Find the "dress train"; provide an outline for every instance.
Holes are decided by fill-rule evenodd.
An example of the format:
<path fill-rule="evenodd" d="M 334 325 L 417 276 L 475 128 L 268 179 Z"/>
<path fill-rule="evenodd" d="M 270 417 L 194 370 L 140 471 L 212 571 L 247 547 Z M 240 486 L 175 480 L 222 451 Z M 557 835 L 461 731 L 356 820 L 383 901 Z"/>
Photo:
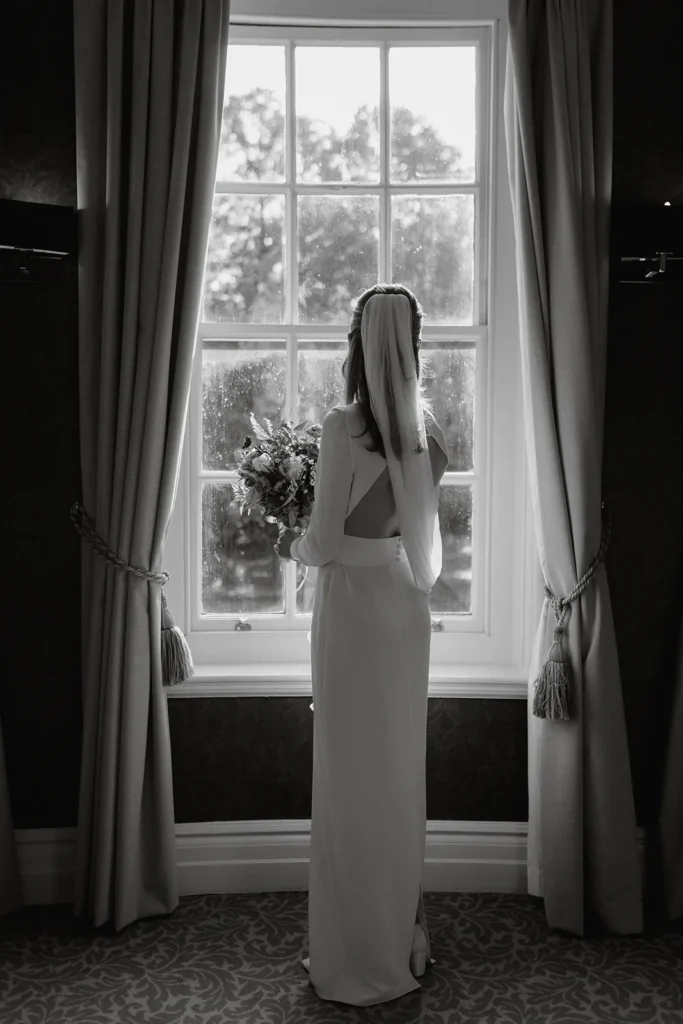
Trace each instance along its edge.
<path fill-rule="evenodd" d="M 420 884 L 420 893 L 413 935 L 413 939 L 410 956 L 410 970 L 415 978 L 424 976 L 427 966 L 435 964 L 436 960 L 431 957 L 431 947 L 424 909 L 422 889 Z M 310 973 L 310 957 L 306 957 L 301 962 L 306 971 Z"/>

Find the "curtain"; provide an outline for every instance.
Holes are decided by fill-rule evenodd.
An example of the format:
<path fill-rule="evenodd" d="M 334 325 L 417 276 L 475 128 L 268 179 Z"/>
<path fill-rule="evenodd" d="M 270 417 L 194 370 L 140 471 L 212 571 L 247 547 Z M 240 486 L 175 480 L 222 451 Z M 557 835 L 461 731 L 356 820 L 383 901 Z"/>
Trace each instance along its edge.
<path fill-rule="evenodd" d="M 612 0 L 508 0 L 509 29 L 505 91 L 505 126 L 515 234 L 525 432 L 538 554 L 546 585 L 555 596 L 568 596 L 596 557 L 601 541 L 601 480 L 606 356 L 612 128 Z M 587 920 L 600 920 L 609 933 L 642 932 L 643 908 L 635 813 L 620 676 L 608 583 L 603 564 L 586 590 L 571 603 L 564 641 L 574 679 L 570 720 L 541 718 L 531 713 L 533 684 L 551 646 L 554 621 L 549 596 L 545 598 L 534 643 L 529 676 L 528 753 L 529 793 L 528 892 L 543 897 L 548 925 L 582 936 Z"/>
<path fill-rule="evenodd" d="M 74 0 L 78 214 L 79 218 L 79 341 L 80 433 L 83 505 L 105 543 L 129 564 L 160 573 L 166 535 L 176 495 L 220 135 L 230 11 L 230 0 Z M 83 736 L 77 834 L 75 912 L 98 926 L 111 918 L 117 931 L 138 918 L 171 912 L 178 903 L 171 755 L 167 709 L 161 670 L 161 604 L 159 584 L 112 567 L 86 544 L 82 545 Z"/>
<path fill-rule="evenodd" d="M 678 639 L 677 657 L 672 681 L 673 687 L 672 711 L 667 748 L 659 822 L 659 835 L 662 858 L 664 901 L 666 917 L 672 921 L 683 917 L 683 622 L 682 618 Z"/>
<path fill-rule="evenodd" d="M 13 826 L 12 812 L 7 778 L 2 727 L 0 722 L 0 915 L 5 914 L 24 906 L 24 898 Z"/>

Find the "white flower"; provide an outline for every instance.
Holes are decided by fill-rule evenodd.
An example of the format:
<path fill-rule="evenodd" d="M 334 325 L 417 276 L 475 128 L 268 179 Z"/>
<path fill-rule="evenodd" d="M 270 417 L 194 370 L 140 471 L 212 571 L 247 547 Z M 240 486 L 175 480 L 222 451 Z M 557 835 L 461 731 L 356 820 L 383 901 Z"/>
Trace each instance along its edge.
<path fill-rule="evenodd" d="M 253 469 L 259 471 L 271 468 L 272 466 L 272 461 L 271 456 L 267 453 L 262 453 L 253 459 L 252 465 Z"/>
<path fill-rule="evenodd" d="M 303 470 L 303 462 L 298 456 L 291 456 L 284 460 L 282 464 L 282 468 L 287 477 L 291 480 L 296 480 L 301 474 Z"/>

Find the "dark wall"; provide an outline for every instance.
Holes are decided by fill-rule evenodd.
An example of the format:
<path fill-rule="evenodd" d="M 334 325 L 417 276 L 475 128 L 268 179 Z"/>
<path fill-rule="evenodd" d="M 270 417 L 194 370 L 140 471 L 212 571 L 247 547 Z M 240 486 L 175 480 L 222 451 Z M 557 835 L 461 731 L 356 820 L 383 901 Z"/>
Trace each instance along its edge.
<path fill-rule="evenodd" d="M 9 575 L 18 606 L 17 621 L 36 624 L 12 633 L 10 665 L 0 699 L 14 821 L 17 828 L 75 825 L 77 817 L 80 746 L 79 540 L 68 519 L 68 506 L 80 496 L 77 391 L 77 295 L 74 275 L 59 292 L 4 290 L 5 350 L 12 350 L 5 408 L 22 451 L 14 454 Z M 680 563 L 671 558 L 676 507 L 674 464 L 680 451 L 680 434 L 665 414 L 677 404 L 671 317 L 676 314 L 635 288 L 630 296 L 617 288 L 611 296 L 604 490 L 616 519 L 608 559 L 640 824 L 652 820 L 659 784 L 647 755 L 648 744 L 663 731 L 659 694 L 665 687 L 668 637 L 680 588 Z M 176 821 L 310 817 L 312 740 L 310 697 L 287 698 L 170 699 Z M 74 205 L 76 196 L 72 16 L 69 2 L 14 4 L 12 33 L 6 32 L 0 69 L 3 103 L 0 113 L 0 198 Z M 672 148 L 680 117 L 674 106 L 679 61 L 672 24 L 675 2 L 659 3 L 660 21 L 642 19 L 642 7 L 632 0 L 615 4 L 615 199 L 633 202 L 680 202 L 680 153 Z M 527 820 L 526 704 L 523 700 L 429 699 L 427 770 L 427 816 L 434 819 Z"/>
<path fill-rule="evenodd" d="M 4 616 L 5 646 L 9 655 L 0 690 L 0 710 L 15 828 L 65 826 L 76 822 L 81 742 L 80 679 L 80 540 L 69 519 L 69 506 L 81 497 L 78 439 L 77 270 L 74 256 L 59 267 L 56 282 L 0 283 L 0 326 L 5 373 L 3 391 L 5 430 L 3 573 L 9 610 Z M 76 188 L 73 53 L 70 3 L 13 3 L 4 11 L 0 51 L 0 199 L 14 201 L 28 212 L 37 207 L 32 230 L 41 232 L 41 204 L 45 204 L 50 243 L 17 241 L 9 218 L 15 211 L 0 210 L 0 243 L 63 249 L 56 241 L 75 229 Z"/>
<path fill-rule="evenodd" d="M 639 825 L 655 824 L 658 818 L 663 766 L 673 690 L 677 636 L 683 613 L 683 550 L 680 527 L 683 522 L 683 293 L 680 283 L 663 286 L 619 284 L 618 262 L 621 255 L 647 255 L 651 252 L 631 252 L 628 224 L 635 207 L 648 204 L 654 211 L 667 201 L 679 210 L 683 202 L 683 138 L 680 103 L 683 86 L 683 6 L 675 0 L 661 1 L 648 10 L 639 0 L 618 0 L 615 4 L 615 70 L 613 206 L 610 303 L 603 472 L 603 493 L 613 515 L 613 535 L 606 559 L 618 646 Z"/>

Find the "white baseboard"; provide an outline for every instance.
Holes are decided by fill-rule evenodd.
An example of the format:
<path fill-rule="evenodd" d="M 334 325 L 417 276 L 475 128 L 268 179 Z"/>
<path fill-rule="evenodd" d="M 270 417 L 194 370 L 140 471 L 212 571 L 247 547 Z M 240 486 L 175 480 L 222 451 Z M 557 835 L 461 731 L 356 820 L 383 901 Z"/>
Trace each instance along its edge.
<path fill-rule="evenodd" d="M 176 825 L 179 895 L 225 892 L 308 891 L 310 820 L 280 820 L 187 823 Z M 527 822 L 428 821 L 423 884 L 424 891 L 463 891 L 527 893 L 526 853 Z M 73 902 L 76 828 L 15 830 L 26 905 Z M 638 829 L 642 863 L 645 830 Z"/>
<path fill-rule="evenodd" d="M 76 837 L 76 828 L 14 829 L 25 905 L 72 902 L 73 898 Z"/>
<path fill-rule="evenodd" d="M 176 826 L 180 892 L 186 893 L 308 890 L 310 838 L 310 820 L 284 820 L 280 821 L 208 823 Z M 426 849 L 423 883 L 424 890 L 452 890 L 518 892 L 526 892 L 526 822 L 427 822 Z"/>

